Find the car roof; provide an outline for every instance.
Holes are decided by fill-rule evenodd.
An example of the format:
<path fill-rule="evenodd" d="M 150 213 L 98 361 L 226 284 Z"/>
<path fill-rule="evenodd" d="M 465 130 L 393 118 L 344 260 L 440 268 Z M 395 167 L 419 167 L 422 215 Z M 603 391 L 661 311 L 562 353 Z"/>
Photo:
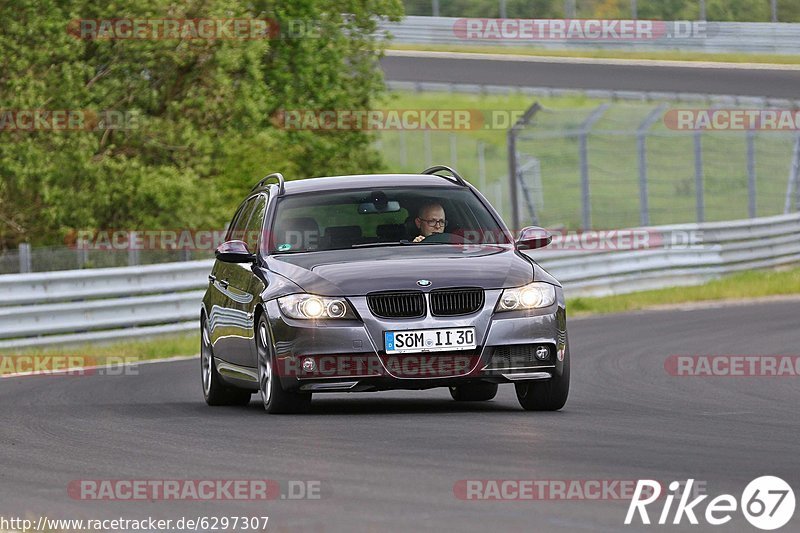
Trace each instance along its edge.
<path fill-rule="evenodd" d="M 285 182 L 285 196 L 313 192 L 369 188 L 376 187 L 407 186 L 411 187 L 432 186 L 440 186 L 457 188 L 462 187 L 451 178 L 437 175 L 415 174 L 371 174 L 367 175 L 351 175 L 310 178 Z"/>

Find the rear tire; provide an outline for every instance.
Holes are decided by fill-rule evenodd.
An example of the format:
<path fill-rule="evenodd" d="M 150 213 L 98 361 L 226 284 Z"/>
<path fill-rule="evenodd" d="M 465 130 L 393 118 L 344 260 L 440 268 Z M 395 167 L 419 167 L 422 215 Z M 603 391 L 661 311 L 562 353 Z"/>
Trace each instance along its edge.
<path fill-rule="evenodd" d="M 515 384 L 516 393 L 519 403 L 527 411 L 557 411 L 564 407 L 568 397 L 570 385 L 570 364 L 569 349 L 566 348 L 562 372 L 560 376 L 554 373 L 550 380 L 540 381 L 535 380 L 519 382 Z"/>
<path fill-rule="evenodd" d="M 293 392 L 285 391 L 280 382 L 280 372 L 276 372 L 275 359 L 273 355 L 272 344 L 266 319 L 262 314 L 259 320 L 256 333 L 256 341 L 258 353 L 258 367 L 259 387 L 264 408 L 269 414 L 305 413 L 310 409 L 312 393 Z"/>
<path fill-rule="evenodd" d="M 496 396 L 498 389 L 497 383 L 479 382 L 456 386 L 449 387 L 450 393 L 452 398 L 457 401 L 487 401 L 492 399 Z"/>
<path fill-rule="evenodd" d="M 223 384 L 221 377 L 217 371 L 209 336 L 206 325 L 206 321 L 204 317 L 201 322 L 201 377 L 205 402 L 210 406 L 216 406 L 245 405 L 249 404 L 251 396 L 251 392 L 241 389 L 231 387 Z"/>

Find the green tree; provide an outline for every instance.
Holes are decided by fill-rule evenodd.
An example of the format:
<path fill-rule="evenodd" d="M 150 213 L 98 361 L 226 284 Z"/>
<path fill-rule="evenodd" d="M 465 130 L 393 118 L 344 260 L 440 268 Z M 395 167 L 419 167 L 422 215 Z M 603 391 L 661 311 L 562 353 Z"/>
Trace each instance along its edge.
<path fill-rule="evenodd" d="M 368 108 L 382 95 L 382 81 L 376 63 L 382 50 L 382 40 L 374 36 L 376 13 L 396 19 L 402 14 L 399 0 L 297 0 L 290 2 L 257 1 L 246 6 L 232 0 L 185 2 L 150 0 L 120 2 L 91 0 L 18 0 L 0 3 L 0 113 L 18 110 L 115 110 L 133 115 L 136 127 L 125 129 L 100 128 L 96 131 L 16 131 L 0 128 L 0 249 L 25 241 L 38 245 L 60 243 L 71 230 L 99 228 L 221 227 L 248 186 L 267 171 L 284 171 L 288 178 L 379 169 L 380 163 L 365 132 L 316 133 L 281 131 L 269 119 L 276 110 L 302 106 L 307 109 Z M 318 36 L 296 35 L 286 32 L 271 39 L 215 39 L 97 40 L 77 38 L 67 30 L 74 19 L 118 19 L 269 18 L 285 24 L 303 19 L 305 27 L 321 26 Z"/>

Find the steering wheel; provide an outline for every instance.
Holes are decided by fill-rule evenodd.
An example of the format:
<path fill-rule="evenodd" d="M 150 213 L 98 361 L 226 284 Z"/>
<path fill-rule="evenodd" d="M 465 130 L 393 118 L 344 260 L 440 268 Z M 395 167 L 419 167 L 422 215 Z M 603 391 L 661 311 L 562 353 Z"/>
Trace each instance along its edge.
<path fill-rule="evenodd" d="M 424 239 L 419 243 L 435 243 L 458 244 L 464 244 L 465 240 L 462 236 L 450 233 L 433 233 Z"/>

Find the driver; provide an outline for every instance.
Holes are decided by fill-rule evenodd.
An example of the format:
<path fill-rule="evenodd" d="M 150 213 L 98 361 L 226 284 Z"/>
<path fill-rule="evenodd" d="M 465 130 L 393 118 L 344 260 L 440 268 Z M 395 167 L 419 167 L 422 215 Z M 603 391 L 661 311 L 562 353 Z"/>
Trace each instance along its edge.
<path fill-rule="evenodd" d="M 443 233 L 446 223 L 444 207 L 437 202 L 430 202 L 421 206 L 419 210 L 415 222 L 420 234 L 413 239 L 414 244 L 420 242 L 432 234 L 438 234 Z"/>

